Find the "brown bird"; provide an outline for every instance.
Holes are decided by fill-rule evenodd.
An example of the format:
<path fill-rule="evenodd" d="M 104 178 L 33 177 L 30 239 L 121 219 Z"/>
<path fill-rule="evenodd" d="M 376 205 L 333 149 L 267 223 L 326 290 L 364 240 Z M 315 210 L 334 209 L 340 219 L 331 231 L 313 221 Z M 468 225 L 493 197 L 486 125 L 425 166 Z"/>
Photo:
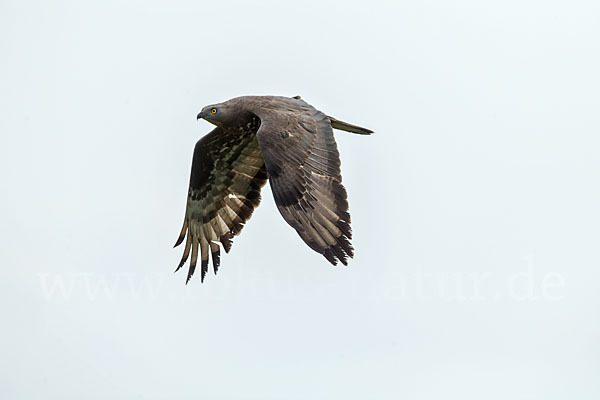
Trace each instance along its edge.
<path fill-rule="evenodd" d="M 261 200 L 260 190 L 269 179 L 276 205 L 286 222 L 293 227 L 308 246 L 322 255 L 335 266 L 339 260 L 346 266 L 348 257 L 353 258 L 354 252 L 351 242 L 350 215 L 348 211 L 347 193 L 341 182 L 340 160 L 332 128 L 369 136 L 372 131 L 328 116 L 307 103 L 298 96 L 291 98 L 276 96 L 245 96 L 204 107 L 197 117 L 213 123 L 217 127 L 197 142 L 194 150 L 185 217 L 182 230 L 175 246 L 179 245 L 186 239 L 184 254 L 176 271 L 184 265 L 191 253 L 191 259 L 186 284 L 195 271 L 200 248 L 202 282 L 208 269 L 209 250 L 215 275 L 220 264 L 220 244 L 229 253 L 233 237 L 239 234 Z"/>

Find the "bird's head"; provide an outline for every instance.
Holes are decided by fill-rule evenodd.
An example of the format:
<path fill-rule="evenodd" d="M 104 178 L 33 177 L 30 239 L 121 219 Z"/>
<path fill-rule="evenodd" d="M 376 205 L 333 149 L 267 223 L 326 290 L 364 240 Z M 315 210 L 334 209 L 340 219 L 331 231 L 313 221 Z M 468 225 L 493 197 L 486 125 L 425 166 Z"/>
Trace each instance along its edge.
<path fill-rule="evenodd" d="M 220 103 L 218 104 L 210 105 L 203 108 L 199 114 L 197 115 L 197 119 L 204 119 L 213 124 L 217 126 L 222 127 L 228 124 L 235 118 L 235 114 L 232 109 L 231 105 L 227 103 Z"/>

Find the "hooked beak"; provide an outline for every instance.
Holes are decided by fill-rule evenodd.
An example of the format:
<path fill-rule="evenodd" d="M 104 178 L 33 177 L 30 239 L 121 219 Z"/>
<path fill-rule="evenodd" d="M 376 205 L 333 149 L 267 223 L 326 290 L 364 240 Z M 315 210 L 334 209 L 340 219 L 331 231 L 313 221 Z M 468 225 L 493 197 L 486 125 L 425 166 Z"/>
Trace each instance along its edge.
<path fill-rule="evenodd" d="M 209 108 L 205 107 L 204 107 L 197 116 L 197 120 L 202 119 L 206 119 L 206 116 L 209 115 Z"/>

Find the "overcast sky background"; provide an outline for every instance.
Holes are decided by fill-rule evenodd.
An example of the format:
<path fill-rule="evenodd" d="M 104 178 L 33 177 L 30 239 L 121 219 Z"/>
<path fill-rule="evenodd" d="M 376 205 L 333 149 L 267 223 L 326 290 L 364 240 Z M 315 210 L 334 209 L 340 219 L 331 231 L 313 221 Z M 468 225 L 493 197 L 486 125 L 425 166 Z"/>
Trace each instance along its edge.
<path fill-rule="evenodd" d="M 0 399 L 368 399 L 600 399 L 600 216 L 599 161 L 600 105 L 600 7 L 598 1 L 301 1 L 164 1 L 1 1 L 0 6 L 0 172 L 2 176 L 0 300 Z M 333 267 L 307 247 L 282 219 L 266 186 L 262 203 L 222 264 L 219 275 L 185 285 L 186 272 L 173 273 L 183 248 L 172 249 L 183 220 L 193 145 L 211 126 L 194 118 L 202 106 L 246 94 L 298 95 L 328 114 L 375 130 L 373 137 L 336 133 L 352 217 L 356 256 L 348 268 Z"/>

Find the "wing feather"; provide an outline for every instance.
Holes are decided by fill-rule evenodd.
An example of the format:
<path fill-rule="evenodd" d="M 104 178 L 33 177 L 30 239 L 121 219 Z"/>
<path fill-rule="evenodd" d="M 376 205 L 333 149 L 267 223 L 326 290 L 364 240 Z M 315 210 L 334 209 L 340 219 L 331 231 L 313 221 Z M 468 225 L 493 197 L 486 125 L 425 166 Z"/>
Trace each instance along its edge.
<path fill-rule="evenodd" d="M 347 259 L 355 254 L 351 244 L 350 216 L 348 210 L 347 193 L 341 182 L 340 160 L 330 121 L 327 116 L 301 100 L 293 99 L 279 101 L 287 101 L 285 107 L 274 107 L 256 111 L 261 120 L 261 126 L 256 135 L 261 148 L 275 201 L 282 216 L 297 232 L 309 247 L 321 254 L 334 265 L 340 262 L 347 266 Z"/>
<path fill-rule="evenodd" d="M 191 253 L 190 265 L 186 283 L 193 277 L 199 257 L 201 264 L 201 282 L 208 271 L 209 251 L 215 275 L 220 265 L 220 245 L 229 253 L 233 237 L 239 234 L 261 200 L 260 191 L 267 181 L 268 176 L 260 148 L 256 139 L 255 131 L 239 132 L 231 132 L 216 128 L 197 142 L 194 151 L 185 218 L 181 232 L 175 246 L 179 246 L 186 238 L 186 243 L 183 256 L 177 270 L 185 264 Z"/>

